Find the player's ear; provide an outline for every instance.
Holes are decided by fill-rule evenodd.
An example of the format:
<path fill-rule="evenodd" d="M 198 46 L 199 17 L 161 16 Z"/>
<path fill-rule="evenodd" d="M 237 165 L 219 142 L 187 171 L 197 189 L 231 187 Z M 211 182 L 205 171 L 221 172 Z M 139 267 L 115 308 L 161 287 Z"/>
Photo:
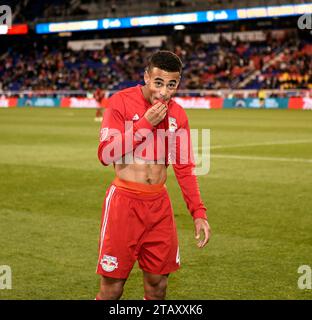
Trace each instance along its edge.
<path fill-rule="evenodd" d="M 150 76 L 148 70 L 149 69 L 145 69 L 144 76 L 144 80 L 145 84 L 149 84 L 150 80 Z"/>

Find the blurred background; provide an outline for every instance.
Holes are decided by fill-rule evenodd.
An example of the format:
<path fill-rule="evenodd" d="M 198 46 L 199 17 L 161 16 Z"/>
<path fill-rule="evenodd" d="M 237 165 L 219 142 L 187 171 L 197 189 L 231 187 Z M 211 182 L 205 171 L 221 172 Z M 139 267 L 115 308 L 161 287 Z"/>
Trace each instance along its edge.
<path fill-rule="evenodd" d="M 180 56 L 184 64 L 184 71 L 179 95 L 230 98 L 259 98 L 255 100 L 235 101 L 237 100 L 207 101 L 214 107 L 231 107 L 241 103 L 245 106 L 292 107 L 292 101 L 275 99 L 262 102 L 266 98 L 310 97 L 312 86 L 312 52 L 310 15 L 301 23 L 302 27 L 298 27 L 301 15 L 312 13 L 312 3 L 301 0 L 292 1 L 282 0 L 225 1 L 215 0 L 150 1 L 146 2 L 131 0 L 52 0 L 42 1 L 16 0 L 3 2 L 11 7 L 13 25 L 11 29 L 2 28 L 0 55 L 0 91 L 3 105 L 5 97 L 48 97 L 52 98 L 73 97 L 83 97 L 92 98 L 97 89 L 107 90 L 106 97 L 116 90 L 142 83 L 144 66 L 149 55 L 156 50 L 163 49 L 171 50 Z M 72 102 L 67 100 L 40 99 L 41 104 L 65 105 Z M 83 100 L 86 105 L 95 107 L 99 102 Z M 10 100 L 9 104 L 24 104 L 24 100 Z M 26 103 L 39 103 L 33 99 Z"/>
<path fill-rule="evenodd" d="M 209 146 L 196 146 L 198 153 L 205 152 L 210 158 L 204 165 L 209 167 L 209 173 L 198 177 L 202 197 L 207 209 L 213 236 L 205 250 L 198 250 L 194 237 L 193 223 L 184 202 L 172 169 L 168 168 L 167 188 L 171 197 L 178 230 L 182 269 L 170 276 L 167 299 L 311 299 L 311 282 L 308 277 L 300 280 L 302 266 L 312 267 L 312 196 L 312 112 L 312 68 L 312 2 L 283 0 L 179 0 L 144 1 L 138 0 L 17 0 L 0 2 L 0 143 L 0 267 L 7 264 L 12 270 L 12 290 L 0 290 L 0 299 L 93 299 L 98 291 L 99 277 L 95 274 L 102 205 L 105 191 L 114 177 L 113 166 L 103 167 L 97 159 L 97 152 L 100 123 L 108 98 L 116 91 L 142 82 L 145 64 L 150 54 L 160 49 L 171 50 L 181 57 L 184 67 L 180 88 L 175 98 L 186 110 L 191 128 L 197 130 L 200 143 L 202 129 L 210 129 Z M 143 299 L 142 272 L 136 265 L 126 285 L 123 299 Z"/>

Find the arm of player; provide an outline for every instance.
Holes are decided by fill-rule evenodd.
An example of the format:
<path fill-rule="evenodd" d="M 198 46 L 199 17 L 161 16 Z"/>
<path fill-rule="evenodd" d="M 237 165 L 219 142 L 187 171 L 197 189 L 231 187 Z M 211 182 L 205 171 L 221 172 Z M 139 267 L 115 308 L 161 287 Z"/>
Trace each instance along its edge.
<path fill-rule="evenodd" d="M 117 93 L 108 99 L 108 105 L 103 118 L 100 134 L 100 143 L 98 149 L 98 157 L 102 164 L 106 166 L 121 159 L 126 154 L 133 151 L 138 145 L 142 143 L 147 136 L 151 133 L 154 128 L 152 124 L 144 117 L 143 117 L 128 129 L 126 128 L 125 107 L 122 98 Z"/>
<path fill-rule="evenodd" d="M 196 240 L 199 240 L 197 244 L 199 248 L 204 247 L 208 242 L 211 236 L 211 229 L 207 220 L 206 209 L 201 198 L 197 178 L 194 172 L 195 166 L 188 121 L 186 120 L 184 124 L 181 128 L 185 133 L 184 138 L 176 139 L 175 144 L 175 154 L 176 154 L 173 165 L 174 171 L 188 209 L 193 217 L 195 230 L 195 236 Z M 201 241 L 200 238 L 203 232 L 204 237 Z"/>

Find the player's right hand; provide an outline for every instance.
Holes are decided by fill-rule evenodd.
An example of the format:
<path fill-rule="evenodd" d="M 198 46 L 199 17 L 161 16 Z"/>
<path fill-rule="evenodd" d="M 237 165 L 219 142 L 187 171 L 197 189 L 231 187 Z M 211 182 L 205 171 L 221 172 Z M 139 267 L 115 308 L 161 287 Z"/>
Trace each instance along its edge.
<path fill-rule="evenodd" d="M 150 108 L 147 111 L 144 115 L 147 120 L 154 126 L 158 125 L 165 117 L 168 109 L 167 105 L 165 103 L 158 101 L 160 102 L 158 102 Z"/>

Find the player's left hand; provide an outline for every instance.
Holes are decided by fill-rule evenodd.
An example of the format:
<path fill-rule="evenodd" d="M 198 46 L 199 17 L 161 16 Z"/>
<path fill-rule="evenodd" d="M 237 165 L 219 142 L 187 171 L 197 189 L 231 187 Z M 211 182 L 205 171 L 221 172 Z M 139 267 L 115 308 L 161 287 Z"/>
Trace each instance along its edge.
<path fill-rule="evenodd" d="M 207 220 L 200 218 L 198 218 L 194 220 L 195 232 L 195 239 L 198 240 L 197 246 L 200 248 L 203 248 L 208 242 L 211 237 L 211 229 Z M 204 239 L 200 239 L 201 235 L 202 232 L 204 236 Z"/>

